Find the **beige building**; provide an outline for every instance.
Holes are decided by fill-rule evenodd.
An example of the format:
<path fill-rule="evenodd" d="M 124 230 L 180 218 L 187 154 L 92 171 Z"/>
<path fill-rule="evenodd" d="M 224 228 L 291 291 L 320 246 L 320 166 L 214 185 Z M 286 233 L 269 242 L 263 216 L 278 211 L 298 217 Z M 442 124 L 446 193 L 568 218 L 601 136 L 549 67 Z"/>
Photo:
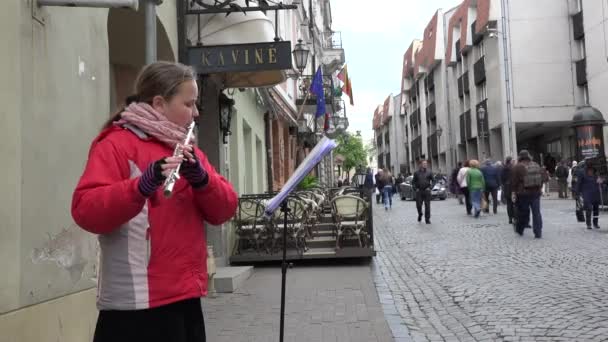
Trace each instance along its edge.
<path fill-rule="evenodd" d="M 428 159 L 436 171 L 447 172 L 459 161 L 471 158 L 501 160 L 508 156 L 515 156 L 518 150 L 529 149 L 537 161 L 550 164 L 559 159 L 569 160 L 575 156 L 575 135 L 569 124 L 578 106 L 591 104 L 605 113 L 608 108 L 608 103 L 601 94 L 608 79 L 605 66 L 607 62 L 605 35 L 606 3 L 590 0 L 536 1 L 514 0 L 464 0 L 455 8 L 437 11 L 424 30 L 422 39 L 413 41 L 404 56 L 402 79 L 402 106 L 406 117 L 406 149 L 410 149 L 410 165 L 414 165 L 418 159 Z"/>
<path fill-rule="evenodd" d="M 84 167 L 90 144 L 117 105 L 131 90 L 126 85 L 132 81 L 139 67 L 144 64 L 144 26 L 142 13 L 124 9 L 49 7 L 37 7 L 35 1 L 9 1 L 4 3 L 0 16 L 0 39 L 4 47 L 0 59 L 0 100 L 4 103 L 0 128 L 0 156 L 5 161 L 0 176 L 3 195 L 0 209 L 0 341 L 91 341 L 97 312 L 95 305 L 97 267 L 97 245 L 94 237 L 74 225 L 70 212 L 71 196 Z M 165 1 L 158 9 L 158 55 L 160 59 L 176 60 L 178 48 L 175 1 Z"/>

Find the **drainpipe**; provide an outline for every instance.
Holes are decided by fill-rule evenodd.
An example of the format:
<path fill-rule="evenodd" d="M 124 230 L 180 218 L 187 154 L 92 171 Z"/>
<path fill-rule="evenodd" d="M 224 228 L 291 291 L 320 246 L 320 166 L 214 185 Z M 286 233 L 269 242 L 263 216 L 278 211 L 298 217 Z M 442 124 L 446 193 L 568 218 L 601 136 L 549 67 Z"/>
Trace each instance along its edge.
<path fill-rule="evenodd" d="M 264 125 L 265 143 L 266 153 L 267 153 L 266 157 L 267 163 L 266 167 L 267 173 L 267 192 L 273 192 L 273 173 L 272 160 L 271 137 L 270 130 L 271 132 L 270 125 L 271 124 L 270 117 L 270 112 L 266 111 L 264 114 Z"/>
<path fill-rule="evenodd" d="M 156 13 L 156 5 L 160 5 L 162 2 L 162 0 L 144 0 L 144 10 L 145 30 L 146 34 L 145 43 L 145 60 L 146 64 L 154 63 L 157 59 L 157 36 Z"/>
<path fill-rule="evenodd" d="M 503 49 L 504 64 L 505 84 L 506 102 L 508 131 L 509 137 L 509 156 L 514 156 L 513 135 L 513 124 L 512 120 L 511 99 L 511 87 L 509 73 L 508 48 L 506 14 L 505 16 L 506 9 L 505 0 L 501 0 L 501 15 L 502 33 L 503 43 L 502 41 Z"/>
<path fill-rule="evenodd" d="M 456 160 L 454 148 L 455 144 L 453 142 L 453 132 L 452 125 L 450 97 L 449 86 L 449 75 L 448 70 L 449 68 L 448 63 L 450 62 L 444 59 L 445 66 L 444 77 L 444 82 L 447 110 L 448 130 L 448 144 L 450 152 L 450 167 L 446 166 L 446 170 L 456 166 Z M 445 29 L 447 26 L 446 17 L 444 14 L 443 18 L 444 22 L 444 44 L 448 49 L 447 44 L 447 34 L 445 34 Z"/>

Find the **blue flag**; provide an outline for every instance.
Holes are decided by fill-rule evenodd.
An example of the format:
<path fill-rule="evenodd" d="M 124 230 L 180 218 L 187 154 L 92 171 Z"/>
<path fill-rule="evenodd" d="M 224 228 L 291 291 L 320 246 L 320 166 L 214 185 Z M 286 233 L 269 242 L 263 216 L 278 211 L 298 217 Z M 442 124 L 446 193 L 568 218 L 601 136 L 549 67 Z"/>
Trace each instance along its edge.
<path fill-rule="evenodd" d="M 321 67 L 319 67 L 313 79 L 311 84 L 310 91 L 312 94 L 316 95 L 316 106 L 317 104 L 316 113 L 316 118 L 317 118 L 326 114 L 325 103 L 324 89 L 323 82 L 323 77 Z"/>

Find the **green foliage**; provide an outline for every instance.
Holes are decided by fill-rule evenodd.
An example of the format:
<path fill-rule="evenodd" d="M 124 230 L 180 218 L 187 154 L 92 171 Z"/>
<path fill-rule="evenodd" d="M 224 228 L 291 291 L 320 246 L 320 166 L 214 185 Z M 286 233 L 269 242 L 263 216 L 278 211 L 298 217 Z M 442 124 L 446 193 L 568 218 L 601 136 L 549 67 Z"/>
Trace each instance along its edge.
<path fill-rule="evenodd" d="M 298 185 L 297 188 L 299 190 L 308 190 L 310 189 L 318 186 L 318 182 L 317 178 L 313 175 L 306 175 Z"/>
<path fill-rule="evenodd" d="M 367 160 L 367 152 L 363 145 L 362 140 L 360 136 L 356 136 L 348 132 L 346 132 L 336 138 L 339 144 L 334 153 L 342 155 L 344 158 L 343 167 L 344 171 L 348 172 L 352 169 L 360 166 L 364 167 L 368 165 Z"/>

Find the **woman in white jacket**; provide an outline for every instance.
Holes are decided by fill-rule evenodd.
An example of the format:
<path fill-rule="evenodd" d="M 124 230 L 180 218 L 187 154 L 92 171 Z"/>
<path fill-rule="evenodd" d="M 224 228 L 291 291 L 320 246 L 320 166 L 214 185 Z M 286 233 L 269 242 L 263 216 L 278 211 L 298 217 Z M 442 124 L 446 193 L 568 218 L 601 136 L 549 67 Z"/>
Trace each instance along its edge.
<path fill-rule="evenodd" d="M 578 164 L 577 161 L 573 161 L 572 164 L 571 169 L 570 167 L 567 179 L 567 185 L 569 190 L 572 194 L 572 198 L 575 198 L 574 194 L 574 190 L 572 187 L 573 175 L 572 173 L 575 168 L 577 165 Z"/>
<path fill-rule="evenodd" d="M 472 209 L 472 205 L 470 195 L 468 188 L 467 179 L 467 173 L 470 168 L 469 166 L 469 162 L 468 160 L 463 163 L 463 167 L 459 171 L 457 176 L 457 180 L 459 185 L 461 189 L 461 193 L 465 195 L 465 203 L 466 207 L 467 215 L 471 215 Z"/>

